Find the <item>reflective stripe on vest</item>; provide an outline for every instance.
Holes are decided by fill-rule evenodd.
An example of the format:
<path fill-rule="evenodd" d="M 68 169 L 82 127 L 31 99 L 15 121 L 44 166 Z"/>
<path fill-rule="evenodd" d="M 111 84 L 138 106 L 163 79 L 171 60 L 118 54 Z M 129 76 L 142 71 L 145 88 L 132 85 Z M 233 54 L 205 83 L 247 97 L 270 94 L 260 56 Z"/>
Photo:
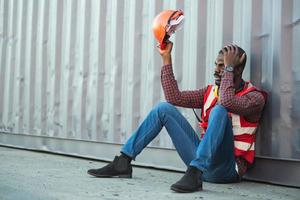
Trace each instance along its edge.
<path fill-rule="evenodd" d="M 254 152 L 255 148 L 255 142 L 251 143 L 253 144 L 249 143 L 240 141 L 234 141 L 234 147 L 240 150 L 244 151 L 248 151 L 253 150 Z"/>
<path fill-rule="evenodd" d="M 232 122 L 233 132 L 235 136 L 238 135 L 249 134 L 253 134 L 255 133 L 257 128 L 257 124 L 256 123 L 252 123 L 256 125 L 254 126 L 246 126 L 246 127 L 241 124 L 240 116 L 236 114 L 233 114 L 232 112 L 231 116 Z"/>

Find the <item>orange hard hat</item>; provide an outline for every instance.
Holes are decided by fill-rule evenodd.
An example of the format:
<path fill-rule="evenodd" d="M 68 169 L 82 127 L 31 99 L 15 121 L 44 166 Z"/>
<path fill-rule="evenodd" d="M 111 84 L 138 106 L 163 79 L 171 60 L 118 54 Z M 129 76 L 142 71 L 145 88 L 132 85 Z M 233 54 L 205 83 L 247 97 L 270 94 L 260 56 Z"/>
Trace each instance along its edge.
<path fill-rule="evenodd" d="M 184 18 L 183 13 L 183 11 L 179 10 L 164 10 L 156 16 L 153 22 L 152 29 L 154 35 L 156 39 L 159 43 L 161 45 L 169 38 L 171 34 L 175 32 L 176 28 L 176 26 L 182 24 Z M 173 24 L 171 23 L 174 22 Z M 173 29 L 172 27 L 173 25 Z"/>

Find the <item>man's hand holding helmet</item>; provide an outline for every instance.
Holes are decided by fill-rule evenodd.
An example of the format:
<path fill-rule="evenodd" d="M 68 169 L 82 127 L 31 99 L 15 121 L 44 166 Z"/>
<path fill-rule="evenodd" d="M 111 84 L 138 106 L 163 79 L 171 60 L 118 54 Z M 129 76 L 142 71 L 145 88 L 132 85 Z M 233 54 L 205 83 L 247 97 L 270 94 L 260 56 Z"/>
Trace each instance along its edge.
<path fill-rule="evenodd" d="M 166 44 L 165 48 L 163 49 L 162 50 L 158 44 L 157 49 L 161 56 L 163 61 L 163 65 L 167 65 L 172 64 L 171 57 L 171 53 L 173 45 L 174 44 L 170 41 L 167 41 Z"/>

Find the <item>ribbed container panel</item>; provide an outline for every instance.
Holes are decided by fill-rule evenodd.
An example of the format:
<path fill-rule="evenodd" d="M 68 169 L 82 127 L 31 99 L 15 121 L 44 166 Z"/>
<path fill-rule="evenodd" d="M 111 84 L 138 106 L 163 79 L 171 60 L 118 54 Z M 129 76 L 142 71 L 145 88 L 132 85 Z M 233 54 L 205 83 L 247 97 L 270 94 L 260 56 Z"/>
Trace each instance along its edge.
<path fill-rule="evenodd" d="M 244 74 L 246 80 L 251 79 L 254 84 L 268 91 L 269 99 L 257 138 L 257 155 L 300 160 L 300 9 L 300 0 L 210 0 L 155 0 L 17 0 L 0 0 L 0 131 L 4 134 L 18 134 L 99 142 L 123 144 L 145 117 L 152 107 L 160 101 L 165 101 L 160 82 L 161 61 L 151 29 L 153 19 L 163 9 L 182 9 L 185 14 L 185 25 L 172 39 L 174 46 L 172 55 L 175 75 L 181 90 L 201 88 L 213 81 L 214 62 L 218 52 L 224 45 L 232 43 L 238 44 L 247 51 L 248 59 Z M 149 145 L 154 147 L 174 148 L 165 130 Z M 198 132 L 197 121 L 191 109 L 180 109 Z"/>

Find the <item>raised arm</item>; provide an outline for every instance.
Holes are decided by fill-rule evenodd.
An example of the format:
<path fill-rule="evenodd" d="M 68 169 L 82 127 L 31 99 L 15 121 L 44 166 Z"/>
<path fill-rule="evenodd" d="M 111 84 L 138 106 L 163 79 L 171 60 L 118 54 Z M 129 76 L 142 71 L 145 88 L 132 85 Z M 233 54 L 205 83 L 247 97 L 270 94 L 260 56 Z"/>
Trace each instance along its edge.
<path fill-rule="evenodd" d="M 172 65 L 165 65 L 162 67 L 161 74 L 161 81 L 166 100 L 170 103 L 177 106 L 192 108 L 202 108 L 203 104 L 204 94 L 207 88 L 203 88 L 198 90 L 180 91 L 178 87 L 177 81 L 175 79 L 172 68 Z"/>
<path fill-rule="evenodd" d="M 161 81 L 166 100 L 170 103 L 174 105 L 183 107 L 192 108 L 202 108 L 203 103 L 204 95 L 206 88 L 203 88 L 198 90 L 180 91 L 178 87 L 178 85 L 173 72 L 172 65 L 171 53 L 173 44 L 171 43 L 173 42 L 169 42 L 164 50 L 162 50 L 158 48 L 159 53 L 161 54 L 163 63 L 163 66 L 161 70 Z"/>

